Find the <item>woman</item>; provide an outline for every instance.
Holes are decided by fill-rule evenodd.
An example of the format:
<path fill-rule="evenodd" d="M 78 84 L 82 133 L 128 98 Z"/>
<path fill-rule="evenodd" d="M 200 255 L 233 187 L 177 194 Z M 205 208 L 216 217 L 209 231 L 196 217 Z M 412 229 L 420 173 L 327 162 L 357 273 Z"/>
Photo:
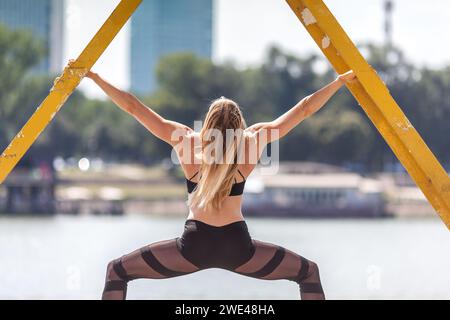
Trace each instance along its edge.
<path fill-rule="evenodd" d="M 231 100 L 222 97 L 211 104 L 201 131 L 197 133 L 187 126 L 165 119 L 143 104 L 131 94 L 118 89 L 93 72 L 89 72 L 86 76 L 94 81 L 113 101 L 116 105 L 134 117 L 154 135 L 174 147 L 186 177 L 187 184 L 189 213 L 182 236 L 174 239 L 154 243 L 112 261 L 108 264 L 103 299 L 126 299 L 127 282 L 138 278 L 157 279 L 174 277 L 188 274 L 209 268 L 221 268 L 246 276 L 268 280 L 287 279 L 299 284 L 301 299 L 325 299 L 320 279 L 318 266 L 313 262 L 280 246 L 251 239 L 241 210 L 242 196 L 246 179 L 255 167 L 258 159 L 267 144 L 283 137 L 297 125 L 320 109 L 344 84 L 355 79 L 354 73 L 350 71 L 315 93 L 305 98 L 283 115 L 271 122 L 259 123 L 247 128 L 239 106 Z M 228 140 L 225 136 L 231 130 L 238 133 Z M 217 138 L 222 134 L 223 139 Z"/>

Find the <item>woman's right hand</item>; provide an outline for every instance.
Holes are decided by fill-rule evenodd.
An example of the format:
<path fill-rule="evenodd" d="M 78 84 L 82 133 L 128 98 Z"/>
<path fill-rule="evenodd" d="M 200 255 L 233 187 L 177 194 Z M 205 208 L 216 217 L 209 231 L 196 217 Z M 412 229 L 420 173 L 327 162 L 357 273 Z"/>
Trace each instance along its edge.
<path fill-rule="evenodd" d="M 85 77 L 92 79 L 94 79 L 97 75 L 96 73 L 90 70 L 86 73 L 86 76 Z"/>

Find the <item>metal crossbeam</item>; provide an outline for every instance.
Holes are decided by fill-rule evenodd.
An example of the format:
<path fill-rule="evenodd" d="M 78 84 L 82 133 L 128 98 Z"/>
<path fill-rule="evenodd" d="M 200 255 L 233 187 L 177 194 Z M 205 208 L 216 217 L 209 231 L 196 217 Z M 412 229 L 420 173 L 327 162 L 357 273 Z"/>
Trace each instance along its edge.
<path fill-rule="evenodd" d="M 74 62 L 65 68 L 61 76 L 55 80 L 54 85 L 49 94 L 25 125 L 15 137 L 0 157 L 0 184 L 3 183 L 9 174 L 61 108 L 79 84 L 85 75 L 92 67 L 100 57 L 143 0 L 122 0 L 80 55 Z"/>
<path fill-rule="evenodd" d="M 353 70 L 357 76 L 357 81 L 347 85 L 349 89 L 405 168 L 450 230 L 450 179 L 447 173 L 402 111 L 391 95 L 388 89 L 376 72 L 367 62 L 322 0 L 287 0 L 288 4 L 305 27 L 321 50 L 338 73 L 342 73 Z"/>

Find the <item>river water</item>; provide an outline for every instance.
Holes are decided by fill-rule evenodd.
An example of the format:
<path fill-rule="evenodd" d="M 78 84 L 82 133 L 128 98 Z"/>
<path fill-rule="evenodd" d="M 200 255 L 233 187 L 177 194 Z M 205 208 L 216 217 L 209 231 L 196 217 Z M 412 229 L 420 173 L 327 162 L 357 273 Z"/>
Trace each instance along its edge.
<path fill-rule="evenodd" d="M 256 219 L 247 219 L 251 233 L 254 238 L 278 244 L 296 252 L 318 263 L 327 299 L 450 299 L 450 235 L 443 223 L 438 219 L 408 220 L 393 219 L 379 220 L 340 220 Z M 121 217 L 73 217 L 58 216 L 49 218 L 0 218 L 0 299 L 98 299 L 101 295 L 107 262 L 146 244 L 180 235 L 183 229 L 183 218 L 173 218 L 133 216 Z M 129 284 L 128 299 L 298 299 L 298 289 L 294 283 L 287 281 L 267 281 L 251 279 L 218 269 L 210 269 L 187 276 L 164 280 L 138 280 Z"/>

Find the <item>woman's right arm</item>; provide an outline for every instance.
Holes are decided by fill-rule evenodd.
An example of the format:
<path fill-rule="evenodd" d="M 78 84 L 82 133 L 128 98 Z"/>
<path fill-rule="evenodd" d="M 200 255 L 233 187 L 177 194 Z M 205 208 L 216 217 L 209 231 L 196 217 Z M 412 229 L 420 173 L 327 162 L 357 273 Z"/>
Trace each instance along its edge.
<path fill-rule="evenodd" d="M 187 126 L 174 121 L 167 120 L 150 108 L 145 105 L 133 95 L 114 86 L 94 72 L 89 71 L 86 76 L 95 82 L 111 99 L 117 106 L 134 117 L 137 120 L 155 136 L 173 146 L 179 142 L 179 138 L 184 135 L 193 132 L 193 130 Z"/>
<path fill-rule="evenodd" d="M 269 122 L 258 123 L 246 129 L 247 131 L 256 135 L 259 148 L 265 147 L 269 143 L 282 138 L 283 137 L 304 120 L 311 116 L 324 106 L 339 89 L 345 84 L 352 81 L 356 78 L 352 70 L 339 76 L 334 81 L 311 95 L 304 98 L 288 111 L 273 121 Z"/>

